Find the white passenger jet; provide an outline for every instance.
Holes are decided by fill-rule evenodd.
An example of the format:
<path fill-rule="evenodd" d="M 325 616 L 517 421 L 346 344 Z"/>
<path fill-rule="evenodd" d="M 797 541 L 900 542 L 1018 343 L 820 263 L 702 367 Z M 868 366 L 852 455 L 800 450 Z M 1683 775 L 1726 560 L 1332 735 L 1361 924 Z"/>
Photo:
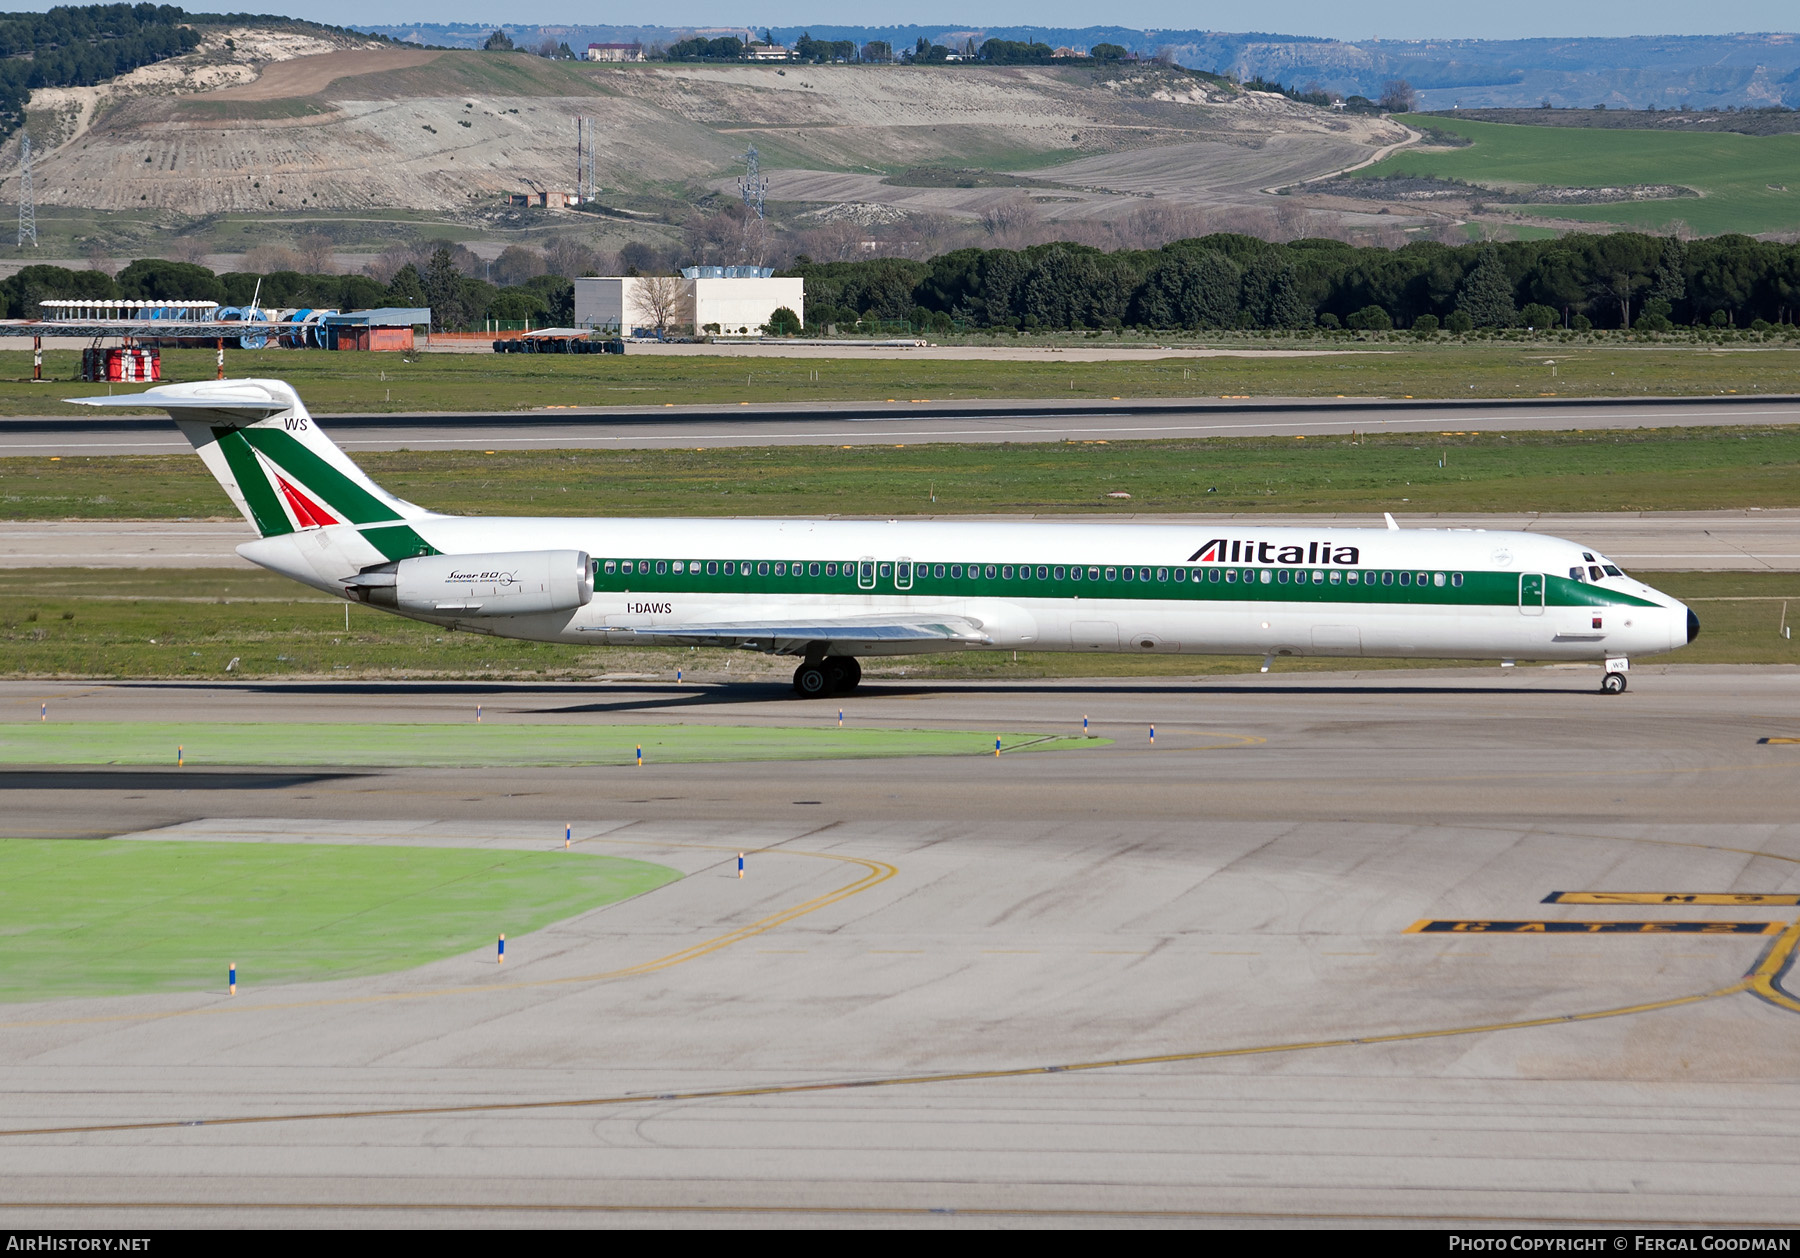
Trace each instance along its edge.
<path fill-rule="evenodd" d="M 322 591 L 439 626 L 528 640 L 589 645 L 706 645 L 799 657 L 793 687 L 808 698 L 851 690 L 861 678 L 857 657 L 986 650 L 1254 655 L 1287 656 L 1390 657 L 1604 662 L 1603 693 L 1624 692 L 1630 658 L 1680 648 L 1700 631 L 1695 613 L 1577 542 L 1511 531 L 1370 529 L 1272 528 L 1205 522 L 1158 525 L 988 522 L 484 517 L 442 515 L 397 498 L 377 486 L 317 427 L 294 390 L 282 381 L 252 379 L 158 386 L 140 394 L 74 399 L 89 406 L 166 408 L 261 539 L 237 547 L 245 559 Z"/>

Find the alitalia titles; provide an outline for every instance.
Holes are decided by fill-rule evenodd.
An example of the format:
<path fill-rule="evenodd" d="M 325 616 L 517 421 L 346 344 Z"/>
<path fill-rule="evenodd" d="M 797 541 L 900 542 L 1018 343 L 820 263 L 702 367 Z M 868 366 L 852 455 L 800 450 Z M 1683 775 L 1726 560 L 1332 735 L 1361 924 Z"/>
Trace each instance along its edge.
<path fill-rule="evenodd" d="M 1311 541 L 1304 546 L 1298 544 L 1282 545 L 1268 541 L 1248 541 L 1236 539 L 1215 538 L 1207 541 L 1188 558 L 1189 563 L 1255 563 L 1269 565 L 1332 565 L 1355 566 L 1361 562 L 1359 548 L 1351 545 L 1335 545 L 1330 542 Z"/>

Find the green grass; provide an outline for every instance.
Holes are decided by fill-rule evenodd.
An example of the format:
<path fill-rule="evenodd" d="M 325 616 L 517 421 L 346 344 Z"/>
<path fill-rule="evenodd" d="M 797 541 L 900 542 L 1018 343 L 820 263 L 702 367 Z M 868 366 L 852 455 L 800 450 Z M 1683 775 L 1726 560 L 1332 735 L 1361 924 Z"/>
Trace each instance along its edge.
<path fill-rule="evenodd" d="M 1396 175 L 1432 176 L 1495 188 L 1570 187 L 1677 184 L 1696 189 L 1701 197 L 1585 206 L 1542 206 L 1534 212 L 1556 217 L 1655 229 L 1679 218 L 1701 235 L 1786 231 L 1800 227 L 1800 134 L 1749 136 L 1732 133 L 1693 134 L 1655 130 L 1625 130 L 1507 125 L 1434 115 L 1402 119 L 1460 134 L 1474 142 L 1470 146 L 1439 152 L 1402 152 L 1357 173 L 1365 179 Z"/>
<path fill-rule="evenodd" d="M 760 516 L 1311 511 L 1365 514 L 1378 521 L 1381 512 L 1665 510 L 1800 506 L 1800 427 L 1711 428 L 1487 434 L 1471 414 L 1469 430 L 1422 434 L 1008 444 L 565 451 L 358 452 L 355 460 L 380 484 L 411 501 L 457 514 L 607 516 Z M 197 457 L 186 455 L 0 459 L 0 520 L 235 517 L 228 500 Z"/>
<path fill-rule="evenodd" d="M 473 702 L 466 724 L 66 722 L 0 725 L 0 764 L 69 764 L 158 765 L 175 763 L 178 747 L 186 765 L 453 767 L 559 766 L 631 766 L 641 746 L 646 763 L 704 763 L 775 760 L 820 760 L 991 754 L 997 737 L 1008 750 L 1058 750 L 1095 746 L 1107 741 L 1025 734 L 931 729 L 838 729 L 823 706 L 810 709 L 819 723 L 805 727 L 702 725 L 590 725 L 502 724 L 498 718 L 476 723 Z"/>
<path fill-rule="evenodd" d="M 1705 345 L 1615 344 L 1613 337 L 1476 344 L 1445 341 L 1423 345 L 1407 336 L 1367 343 L 1318 337 L 1312 342 L 1229 334 L 1181 343 L 1258 350 L 1312 346 L 1355 351 L 1302 357 L 1160 358 L 1102 362 L 734 358 L 721 356 L 420 354 L 409 362 L 399 355 L 227 350 L 227 371 L 236 376 L 275 376 L 291 382 L 315 414 L 435 411 L 524 411 L 547 406 L 658 406 L 696 403 L 894 401 L 902 408 L 916 401 L 1251 397 L 1502 398 L 1703 395 L 1800 390 L 1800 349 L 1742 340 L 1743 350 L 1727 352 Z M 109 388 L 73 381 L 80 364 L 76 351 L 45 352 L 45 371 L 56 383 L 32 384 L 29 351 L 0 352 L 0 414 L 75 414 L 61 399 L 107 393 Z M 214 379 L 216 368 L 212 351 L 170 349 L 163 354 L 164 374 L 172 382 Z M 1134 335 L 1116 344 L 1155 345 Z M 1054 343 L 1079 346 L 1081 339 L 1064 336 Z M 113 393 L 135 392 L 136 386 L 110 386 Z"/>
<path fill-rule="evenodd" d="M 352 631 L 344 632 L 344 607 L 269 573 L 216 570 L 0 570 L 0 677 L 219 679 L 451 677 L 486 680 L 574 680 L 621 672 L 671 681 L 678 666 L 689 680 L 785 682 L 793 662 L 722 651 L 669 648 L 592 648 L 532 643 L 440 630 L 363 607 L 351 608 Z M 1700 640 L 1667 658 L 1684 663 L 1800 663 L 1800 642 L 1779 637 L 1782 601 L 1794 600 L 1788 623 L 1800 616 L 1800 573 L 1645 573 L 1651 585 L 1684 599 L 1694 598 L 1704 627 Z M 867 676 L 911 679 L 1182 676 L 1255 672 L 1260 658 L 972 652 L 865 661 Z M 1434 661 L 1284 660 L 1279 670 L 1442 666 Z M 169 761 L 175 744 L 164 736 L 147 749 L 152 763 Z M 25 720 L 38 715 L 34 700 L 14 715 Z M 508 727 L 483 723 L 480 737 Z M 468 698 L 470 722 L 478 696 Z M 484 743 L 491 751 L 505 734 Z"/>
<path fill-rule="evenodd" d="M 588 910 L 656 889 L 681 877 L 675 870 L 639 861 L 578 853 L 308 844 L 38 840 L 0 840 L 0 1000 L 22 1001 L 149 992 L 224 990 L 228 965 L 235 961 L 244 988 L 395 972 L 493 944 L 499 933 L 517 937 Z"/>

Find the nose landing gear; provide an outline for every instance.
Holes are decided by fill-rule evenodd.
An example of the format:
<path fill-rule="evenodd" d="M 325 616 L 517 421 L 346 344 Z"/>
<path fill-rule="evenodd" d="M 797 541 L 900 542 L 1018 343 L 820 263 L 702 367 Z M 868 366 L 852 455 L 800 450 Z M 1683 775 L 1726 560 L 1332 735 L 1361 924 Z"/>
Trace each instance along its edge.
<path fill-rule="evenodd" d="M 1624 693 L 1627 687 L 1627 675 L 1629 668 L 1629 659 L 1622 657 L 1616 657 L 1605 660 L 1605 671 L 1600 688 L 1602 694 L 1615 695 Z"/>
<path fill-rule="evenodd" d="M 817 659 L 807 659 L 794 672 L 793 685 L 796 692 L 802 698 L 815 698 L 833 694 L 849 693 L 861 682 L 861 669 L 857 659 L 845 656 L 830 656 Z"/>

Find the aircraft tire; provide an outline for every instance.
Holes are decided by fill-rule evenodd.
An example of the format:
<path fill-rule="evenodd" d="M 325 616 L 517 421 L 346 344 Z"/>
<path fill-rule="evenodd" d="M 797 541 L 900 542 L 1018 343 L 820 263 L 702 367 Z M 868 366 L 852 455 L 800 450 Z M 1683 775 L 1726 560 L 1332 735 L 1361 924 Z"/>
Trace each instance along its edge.
<path fill-rule="evenodd" d="M 807 662 L 801 664 L 796 670 L 793 677 L 793 685 L 796 692 L 801 698 L 816 698 L 825 696 L 832 689 L 830 675 L 820 663 Z"/>
<path fill-rule="evenodd" d="M 853 657 L 829 657 L 823 662 L 826 669 L 831 691 L 835 693 L 846 693 L 855 689 L 861 680 L 861 669 L 859 664 Z"/>
<path fill-rule="evenodd" d="M 1618 672 L 1607 672 L 1603 678 L 1600 689 L 1603 694 L 1615 695 L 1624 693 L 1628 684 L 1626 675 Z"/>

